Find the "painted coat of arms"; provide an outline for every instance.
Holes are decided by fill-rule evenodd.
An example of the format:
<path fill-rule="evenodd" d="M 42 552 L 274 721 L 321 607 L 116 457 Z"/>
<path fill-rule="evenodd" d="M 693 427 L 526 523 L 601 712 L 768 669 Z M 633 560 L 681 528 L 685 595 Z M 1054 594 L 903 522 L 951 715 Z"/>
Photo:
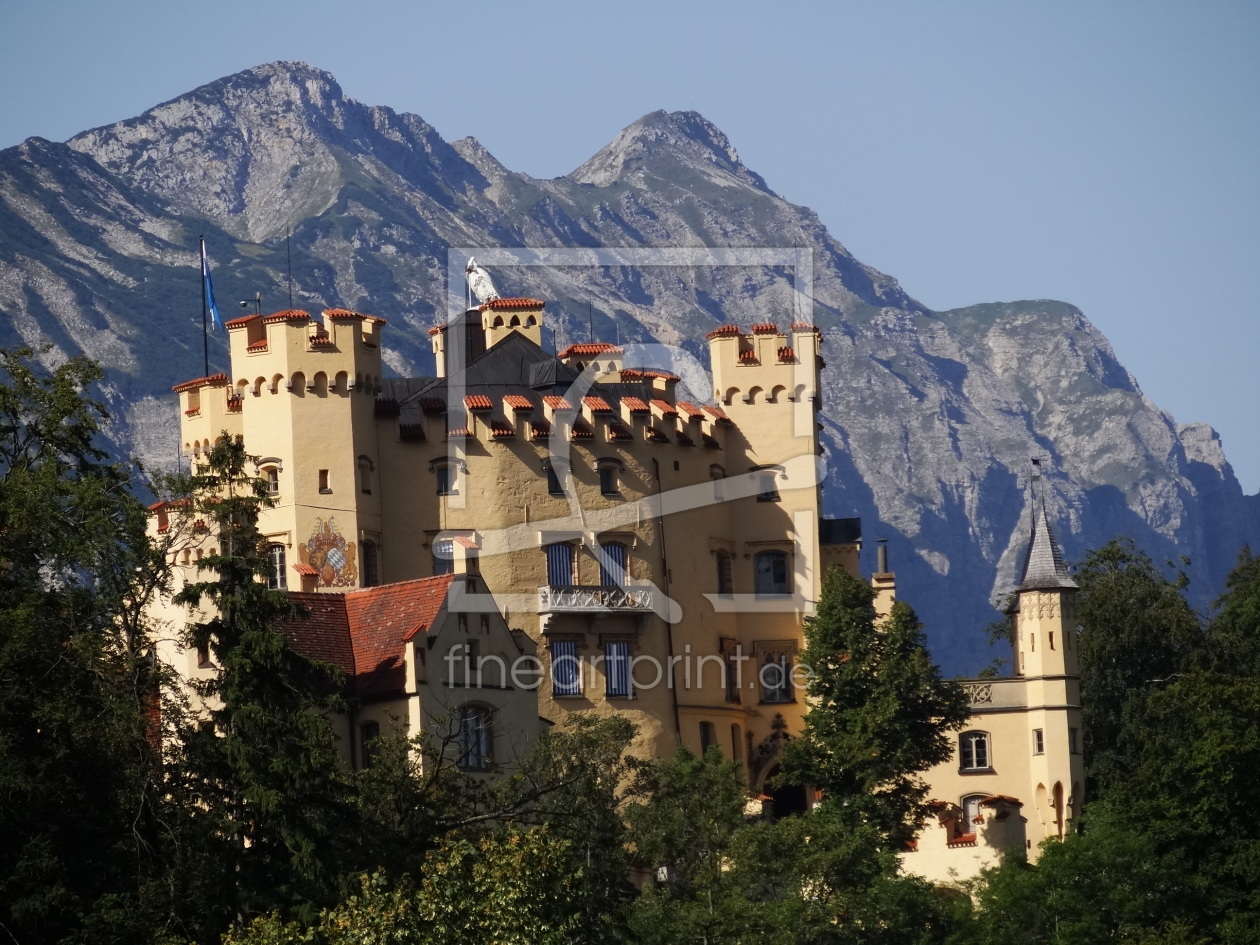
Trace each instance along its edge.
<path fill-rule="evenodd" d="M 314 528 L 307 542 L 299 544 L 299 556 L 302 562 L 318 569 L 320 585 L 328 587 L 351 587 L 357 584 L 357 566 L 356 543 L 346 541 L 345 537 L 337 530 L 334 518 L 330 516 L 327 520 L 316 518 Z"/>

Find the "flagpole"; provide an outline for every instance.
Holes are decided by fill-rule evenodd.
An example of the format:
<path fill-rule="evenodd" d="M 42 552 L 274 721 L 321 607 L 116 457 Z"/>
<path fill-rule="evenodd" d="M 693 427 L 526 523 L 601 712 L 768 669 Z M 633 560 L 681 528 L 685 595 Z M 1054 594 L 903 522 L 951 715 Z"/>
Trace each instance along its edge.
<path fill-rule="evenodd" d="M 203 376 L 209 377 L 208 354 L 208 305 L 205 275 L 205 251 L 204 236 L 199 237 L 200 249 L 199 265 L 201 273 L 203 331 L 203 351 L 204 371 Z"/>

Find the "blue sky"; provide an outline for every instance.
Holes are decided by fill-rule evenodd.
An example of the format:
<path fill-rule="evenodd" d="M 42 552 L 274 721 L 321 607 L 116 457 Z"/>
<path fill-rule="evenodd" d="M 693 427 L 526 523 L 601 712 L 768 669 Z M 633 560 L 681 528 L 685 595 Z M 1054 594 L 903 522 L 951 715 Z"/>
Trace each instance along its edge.
<path fill-rule="evenodd" d="M 896 277 L 910 293 L 937 310 L 985 301 L 1055 297 L 1075 304 L 1104 332 L 1146 393 L 1179 422 L 1206 421 L 1217 428 L 1246 492 L 1260 492 L 1260 422 L 1256 419 L 1260 326 L 1260 4 L 1241 2 L 900 2 L 767 4 L 712 2 L 430 4 L 383 0 L 356 3 L 221 0 L 214 4 L 0 0 L 0 50 L 6 74 L 0 117 L 0 148 L 37 135 L 56 140 L 132 115 L 220 76 L 275 59 L 301 59 L 333 73 L 351 98 L 421 114 L 449 139 L 473 134 L 508 167 L 543 178 L 570 172 L 635 118 L 656 109 L 697 109 L 725 131 L 747 163 L 788 199 L 809 206 L 858 258 Z"/>

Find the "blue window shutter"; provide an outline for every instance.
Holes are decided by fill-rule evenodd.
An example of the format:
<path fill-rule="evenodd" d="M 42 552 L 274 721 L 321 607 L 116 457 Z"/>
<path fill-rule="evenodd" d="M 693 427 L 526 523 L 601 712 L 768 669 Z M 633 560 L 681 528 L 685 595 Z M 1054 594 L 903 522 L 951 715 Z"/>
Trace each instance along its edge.
<path fill-rule="evenodd" d="M 556 543 L 545 546 L 545 551 L 547 559 L 548 581 L 549 586 L 565 586 L 573 584 L 573 547 L 566 543 Z"/>
<path fill-rule="evenodd" d="M 626 552 L 625 545 L 611 543 L 601 545 L 601 558 L 600 562 L 601 580 L 601 585 L 607 587 L 621 587 L 627 583 L 626 566 Z"/>
<path fill-rule="evenodd" d="M 570 640 L 551 641 L 550 648 L 552 663 L 551 673 L 554 696 L 565 696 L 578 695 L 581 691 L 581 669 L 578 661 L 577 642 Z"/>
<path fill-rule="evenodd" d="M 632 694 L 631 670 L 629 644 L 625 642 L 610 642 L 605 645 L 605 665 L 606 695 L 611 696 L 628 696 Z"/>

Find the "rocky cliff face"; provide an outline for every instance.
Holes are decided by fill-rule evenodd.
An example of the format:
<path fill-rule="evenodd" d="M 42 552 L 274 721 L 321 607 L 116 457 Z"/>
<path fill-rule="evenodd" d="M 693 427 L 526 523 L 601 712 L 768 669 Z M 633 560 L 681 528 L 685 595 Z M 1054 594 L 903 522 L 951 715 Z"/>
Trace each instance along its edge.
<path fill-rule="evenodd" d="M 448 246 L 809 247 L 813 251 L 815 316 L 825 333 L 824 435 L 831 472 L 824 497 L 829 515 L 861 515 L 867 538 L 888 537 L 903 596 L 917 606 L 945 668 L 970 672 L 989 659 L 980 630 L 993 617 L 988 601 L 1010 587 L 1026 520 L 1027 458 L 1045 456 L 1053 511 L 1069 557 L 1116 534 L 1134 535 L 1156 556 L 1189 553 L 1201 596 L 1214 594 L 1244 540 L 1260 547 L 1260 500 L 1243 496 L 1212 429 L 1199 424 L 1181 427 L 1148 400 L 1081 312 L 1059 301 L 1014 302 L 933 313 L 904 293 L 895 280 L 856 261 L 809 210 L 780 199 L 739 157 L 724 134 L 696 113 L 647 114 L 568 176 L 542 181 L 508 170 L 472 138 L 447 144 L 422 118 L 348 100 L 330 75 L 300 63 L 274 63 L 219 80 L 132 119 L 57 144 L 34 139 L 0 154 L 0 342 L 49 340 L 59 352 L 86 352 L 108 365 L 118 444 L 159 464 L 174 460 L 176 421 L 169 385 L 202 372 L 196 236 L 207 236 L 221 307 L 260 290 L 271 309 L 288 306 L 286 235 L 291 229 L 294 305 L 354 307 L 389 318 L 387 363 L 402 374 L 430 368 L 426 333 L 443 311 Z M 588 305 L 600 337 L 663 341 L 703 355 L 703 334 L 722 322 L 791 321 L 791 272 L 759 268 L 661 269 L 514 269 L 495 273 L 502 291 L 547 297 L 558 344 L 587 338 Z M 225 363 L 222 338 L 212 340 L 212 366 Z"/>

